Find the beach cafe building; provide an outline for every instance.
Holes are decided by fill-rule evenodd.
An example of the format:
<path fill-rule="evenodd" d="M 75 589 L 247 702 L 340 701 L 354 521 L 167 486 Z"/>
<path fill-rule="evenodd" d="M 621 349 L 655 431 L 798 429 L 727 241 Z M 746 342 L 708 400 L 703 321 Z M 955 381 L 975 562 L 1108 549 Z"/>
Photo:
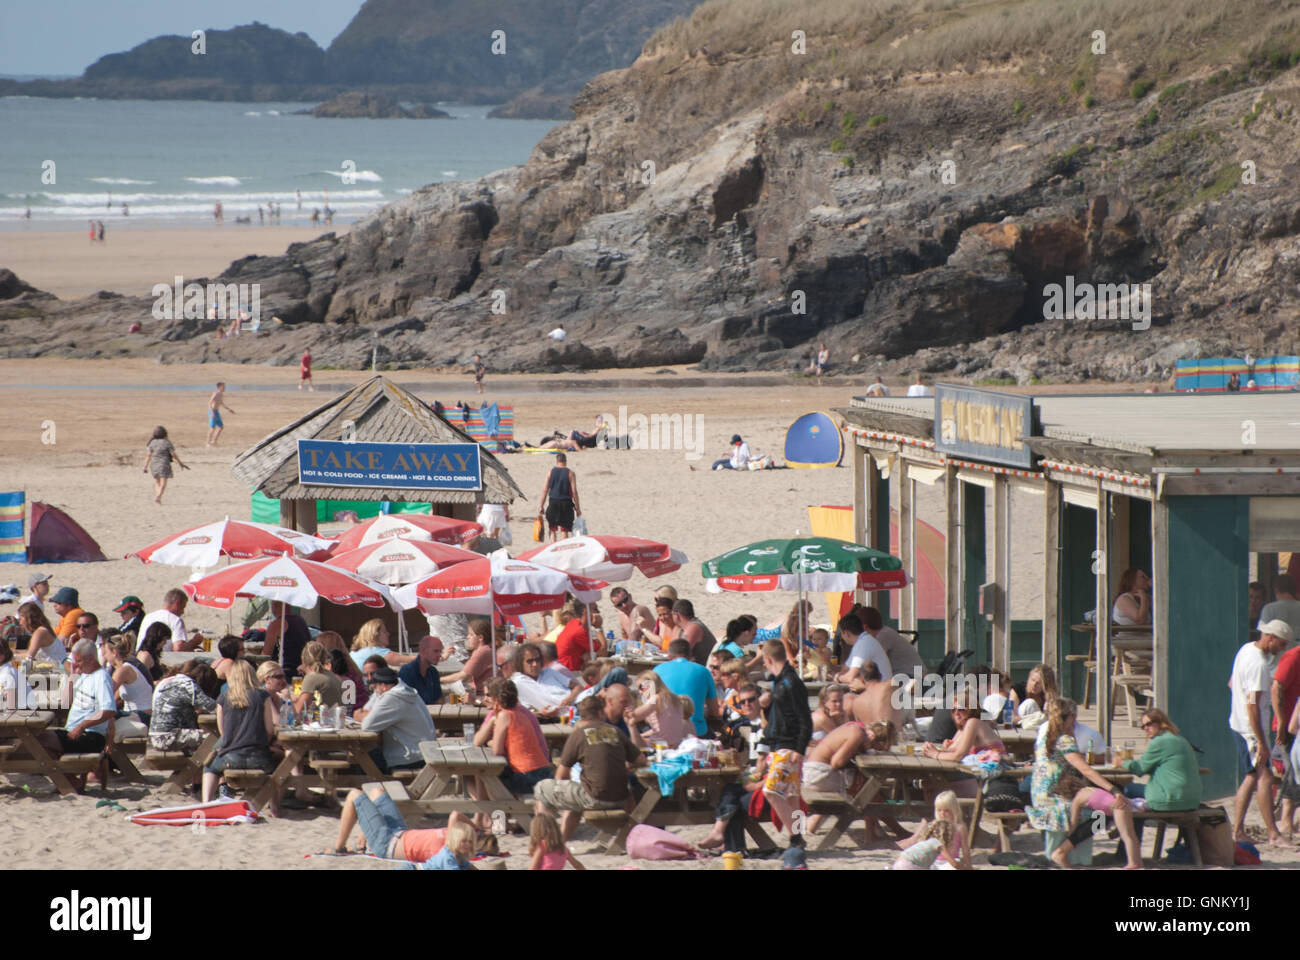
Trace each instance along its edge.
<path fill-rule="evenodd" d="M 264 438 L 237 457 L 231 472 L 254 491 L 254 509 L 278 506 L 280 525 L 315 534 L 320 520 L 332 520 L 338 507 L 348 507 L 363 517 L 381 512 L 429 513 L 473 521 L 483 503 L 508 504 L 523 494 L 498 459 L 455 426 L 435 414 L 421 399 L 381 376 L 376 376 Z M 362 622 L 382 615 L 396 637 L 396 614 L 389 610 L 381 614 L 363 606 L 345 607 L 324 604 L 316 611 L 302 611 L 306 618 L 320 617 L 314 625 L 352 637 Z M 406 611 L 407 631 L 418 636 L 428 631 L 422 613 Z"/>
<path fill-rule="evenodd" d="M 941 485 L 944 505 L 945 595 L 941 650 L 975 650 L 971 665 L 984 662 L 1022 677 L 1039 660 L 1055 667 L 1066 696 L 1096 699 L 1100 729 L 1109 741 L 1113 714 L 1146 700 L 1165 710 L 1193 744 L 1204 750 L 1207 796 L 1225 796 L 1235 788 L 1236 754 L 1228 728 L 1230 671 L 1237 649 L 1248 640 L 1248 585 L 1253 577 L 1269 582 L 1277 568 L 1277 553 L 1300 548 L 1300 402 L 1294 393 L 1028 396 L 938 384 L 933 398 L 855 398 L 841 413 L 852 458 L 856 541 L 889 550 L 890 474 L 895 477 L 901 559 L 914 570 L 917 483 Z M 1018 509 L 1032 509 L 1042 528 L 1041 621 L 1010 621 L 1012 553 L 1027 547 L 1011 540 L 1012 492 Z M 1117 627 L 1110 615 L 1121 573 L 1132 566 L 1149 572 L 1153 579 L 1151 626 Z M 889 594 L 875 594 L 874 603 L 904 629 L 917 630 L 914 584 L 899 593 L 892 611 Z"/>

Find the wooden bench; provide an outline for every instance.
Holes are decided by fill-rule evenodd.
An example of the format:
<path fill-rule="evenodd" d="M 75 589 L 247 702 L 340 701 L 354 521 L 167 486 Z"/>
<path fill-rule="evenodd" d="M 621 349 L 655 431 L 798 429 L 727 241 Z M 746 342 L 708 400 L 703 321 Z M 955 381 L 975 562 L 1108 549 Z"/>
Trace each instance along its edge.
<path fill-rule="evenodd" d="M 63 754 L 58 758 L 57 765 L 61 772 L 77 775 L 94 772 L 98 769 L 104 758 L 104 754 L 98 753 L 85 753 L 83 754 Z"/>
<path fill-rule="evenodd" d="M 260 786 L 265 783 L 269 775 L 266 771 L 254 769 L 229 768 L 221 774 L 227 785 L 233 789 L 247 790 Z"/>
<path fill-rule="evenodd" d="M 352 765 L 351 760 L 333 759 L 311 759 L 308 764 L 320 777 L 323 782 L 326 798 L 332 802 L 336 802 L 336 793 L 338 789 L 337 779 L 340 774 L 351 769 Z"/>
<path fill-rule="evenodd" d="M 163 751 L 147 750 L 143 756 L 142 765 L 147 769 L 160 772 L 174 771 L 185 768 L 190 762 L 191 757 L 182 751 Z"/>
<path fill-rule="evenodd" d="M 1144 811 L 1133 814 L 1137 826 L 1139 843 L 1141 842 L 1141 830 L 1146 823 L 1155 821 L 1157 828 L 1153 851 L 1153 857 L 1158 859 L 1162 853 L 1167 826 L 1176 826 L 1184 833 L 1192 856 L 1194 866 L 1203 866 L 1203 861 L 1198 832 L 1200 826 L 1217 824 L 1227 819 L 1226 810 L 1218 807 L 1201 807 L 1196 810 L 1186 811 Z"/>
<path fill-rule="evenodd" d="M 1010 852 L 1010 836 L 1028 821 L 1028 816 L 1023 811 L 1001 812 L 992 812 L 985 810 L 983 814 L 983 818 L 992 820 L 997 825 L 998 847 L 999 852 Z"/>

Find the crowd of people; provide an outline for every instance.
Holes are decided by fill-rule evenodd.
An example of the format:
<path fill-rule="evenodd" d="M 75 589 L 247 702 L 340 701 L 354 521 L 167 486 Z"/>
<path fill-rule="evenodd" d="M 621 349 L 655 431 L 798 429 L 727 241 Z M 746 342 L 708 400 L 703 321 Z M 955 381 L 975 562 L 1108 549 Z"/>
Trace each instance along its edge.
<path fill-rule="evenodd" d="M 532 860 L 539 870 L 580 866 L 567 847 L 584 811 L 627 808 L 641 790 L 634 772 L 653 755 L 701 740 L 719 741 L 741 773 L 720 792 L 714 827 L 698 847 L 744 852 L 746 817 L 769 816 L 786 837 L 786 862 L 801 866 L 805 855 L 800 800 L 804 791 L 850 797 L 865 782 L 853 759 L 869 751 L 889 749 L 913 720 L 893 695 L 923 665 L 911 641 L 888 626 L 876 608 L 857 605 L 829 631 L 811 628 L 807 602 L 769 626 L 742 614 L 716 634 L 697 616 L 692 602 L 666 585 L 655 591 L 653 610 L 620 585 L 609 593 L 617 617 L 607 637 L 599 605 L 570 600 L 527 636 L 513 636 L 483 618 L 461 617 L 463 642 L 423 635 L 411 654 L 394 650 L 387 626 L 379 617 L 362 624 L 350 641 L 332 630 L 313 632 L 298 613 L 271 603 L 265 630 L 207 640 L 185 626 L 186 592 L 169 589 L 151 612 L 137 596 L 122 597 L 113 627 L 80 606 L 78 590 L 33 573 L 8 639 L 0 639 L 0 700 L 8 709 L 34 703 L 32 671 L 65 671 L 66 725 L 41 734 L 51 754 L 103 752 L 112 735 L 147 735 L 150 749 L 192 753 L 204 738 L 198 717 L 215 713 L 222 743 L 203 769 L 200 791 L 204 801 L 227 795 L 221 776 L 227 768 L 272 770 L 283 756 L 276 731 L 288 716 L 340 706 L 381 740 L 371 757 L 383 773 L 423 767 L 419 744 L 437 736 L 428 708 L 448 695 L 489 709 L 473 743 L 507 759 L 502 781 L 512 793 L 535 798 Z M 1196 752 L 1165 712 L 1149 708 L 1141 716 L 1149 747 L 1126 768 L 1149 783 L 1117 786 L 1088 761 L 1106 746 L 1099 733 L 1079 722 L 1076 704 L 1062 695 L 1052 667 L 1039 663 L 1019 685 L 1002 676 L 981 703 L 973 679 L 993 672 L 981 666 L 925 730 L 921 754 L 942 760 L 998 764 L 1008 755 L 995 722 L 1006 714 L 1038 730 L 1032 774 L 1019 785 L 1030 826 L 1043 832 L 1046 852 L 1059 867 L 1073 864 L 1102 816 L 1114 820 L 1130 869 L 1143 866 L 1133 812 L 1194 810 L 1202 799 Z M 1283 574 L 1274 584 L 1276 600 L 1251 604 L 1257 628 L 1232 664 L 1232 729 L 1244 772 L 1233 829 L 1241 839 L 1245 813 L 1255 798 L 1273 843 L 1289 843 L 1296 827 L 1295 777 L 1283 778 L 1281 818 L 1273 817 L 1276 749 L 1285 751 L 1293 771 L 1300 718 L 1300 646 L 1281 655 L 1295 635 L 1287 618 L 1300 618 L 1293 579 Z M 386 797 L 352 792 L 345 803 L 337 850 L 344 850 L 355 827 L 371 852 L 427 866 L 462 869 L 493 828 L 485 814 L 455 818 L 441 831 L 407 830 Z M 978 788 L 973 777 L 931 792 L 935 813 L 902 842 L 894 869 L 967 868 L 971 862 L 958 800 Z M 1150 582 L 1142 571 L 1127 571 L 1111 612 L 1120 625 L 1150 622 Z M 567 720 L 574 728 L 554 763 L 540 723 Z M 166 665 L 166 653 L 202 650 L 218 656 Z M 308 793 L 280 798 L 272 811 L 324 800 Z M 635 676 L 616 654 L 660 661 Z M 250 640 L 260 640 L 263 658 L 256 668 L 245 650 Z M 804 680 L 825 681 L 813 708 Z M 89 777 L 107 783 L 108 758 Z M 490 791 L 475 781 L 469 795 L 486 800 Z M 439 666 L 455 655 L 459 668 L 443 674 Z"/>

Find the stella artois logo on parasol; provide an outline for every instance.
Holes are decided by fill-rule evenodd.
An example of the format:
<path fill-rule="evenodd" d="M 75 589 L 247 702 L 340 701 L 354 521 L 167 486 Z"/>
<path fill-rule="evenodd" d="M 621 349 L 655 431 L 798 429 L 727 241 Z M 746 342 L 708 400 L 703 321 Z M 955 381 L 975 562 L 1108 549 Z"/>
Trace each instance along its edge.
<path fill-rule="evenodd" d="M 397 563 L 413 561 L 416 557 L 408 553 L 393 553 L 384 555 L 378 558 L 380 563 Z"/>
<path fill-rule="evenodd" d="M 196 535 L 178 541 L 178 545 L 182 546 L 193 545 L 204 545 L 212 542 L 212 537 L 205 535 Z"/>
<path fill-rule="evenodd" d="M 576 549 L 580 549 L 584 544 L 578 541 L 572 541 L 568 542 L 562 542 L 552 548 L 552 552 L 557 552 L 570 551 Z"/>
<path fill-rule="evenodd" d="M 414 532 L 412 528 L 407 526 L 381 532 L 377 539 L 386 539 L 403 536 L 409 533 Z"/>
<path fill-rule="evenodd" d="M 279 587 L 296 587 L 299 585 L 297 579 L 286 576 L 269 576 L 264 578 L 260 582 L 259 586 L 272 588 Z"/>
<path fill-rule="evenodd" d="M 293 530 L 281 529 L 277 529 L 275 532 L 278 536 L 286 538 L 294 538 L 302 536 L 301 532 Z"/>
<path fill-rule="evenodd" d="M 502 568 L 507 571 L 515 571 L 528 572 L 532 570 L 532 567 L 524 565 L 508 565 Z"/>

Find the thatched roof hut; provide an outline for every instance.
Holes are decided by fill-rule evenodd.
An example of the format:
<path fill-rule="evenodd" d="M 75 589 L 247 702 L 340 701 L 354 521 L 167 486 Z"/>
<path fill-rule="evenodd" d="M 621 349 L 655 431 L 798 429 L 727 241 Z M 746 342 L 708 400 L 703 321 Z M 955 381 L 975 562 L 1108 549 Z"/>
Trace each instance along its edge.
<path fill-rule="evenodd" d="M 507 504 L 524 495 L 504 467 L 486 448 L 481 451 L 482 491 L 360 487 L 312 486 L 299 483 L 298 444 L 299 439 L 341 440 L 350 439 L 359 442 L 412 443 L 474 443 L 473 439 L 428 408 L 419 398 L 383 377 L 376 376 L 259 441 L 237 457 L 232 470 L 234 476 L 269 497 L 282 500 L 282 521 L 302 528 L 307 510 L 295 511 L 290 506 L 295 501 L 338 500 L 432 502 L 436 513 L 473 518 L 476 506 L 483 503 Z M 310 525 L 314 530 L 314 511 Z"/>

